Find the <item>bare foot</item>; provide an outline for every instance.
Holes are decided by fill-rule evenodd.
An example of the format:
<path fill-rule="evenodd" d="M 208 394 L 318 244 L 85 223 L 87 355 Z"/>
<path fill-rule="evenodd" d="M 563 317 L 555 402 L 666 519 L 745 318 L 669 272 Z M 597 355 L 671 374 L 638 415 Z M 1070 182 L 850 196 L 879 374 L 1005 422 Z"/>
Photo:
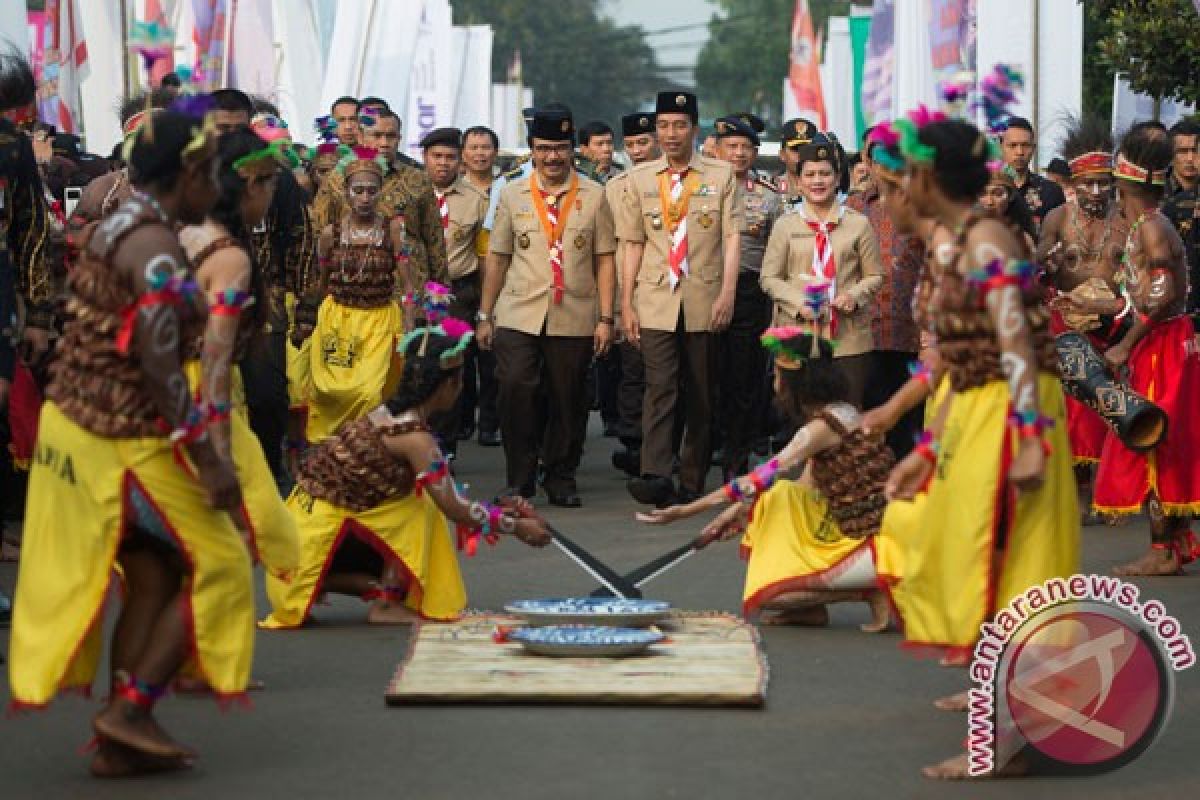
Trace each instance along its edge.
<path fill-rule="evenodd" d="M 890 622 L 890 607 L 884 592 L 877 590 L 866 592 L 864 599 L 872 612 L 872 622 L 860 626 L 860 630 L 866 633 L 879 633 L 887 630 Z"/>
<path fill-rule="evenodd" d="M 1171 576 L 1183 574 L 1178 557 L 1174 549 L 1161 549 L 1153 546 L 1148 552 L 1134 562 L 1114 568 L 1113 574 L 1121 577 L 1146 576 Z"/>
<path fill-rule="evenodd" d="M 122 698 L 117 698 L 94 718 L 93 727 L 99 737 L 108 739 L 148 755 L 171 759 L 195 757 L 195 753 L 174 741 L 157 722 L 149 712 Z"/>
<path fill-rule="evenodd" d="M 377 603 L 372 604 L 367 616 L 368 624 L 387 625 L 411 625 L 419 622 L 419 616 L 404 606 L 391 604 Z"/>
<path fill-rule="evenodd" d="M 954 712 L 967 712 L 969 705 L 969 692 L 964 690 L 962 692 L 940 698 L 934 701 L 934 706 L 940 710 Z"/>
<path fill-rule="evenodd" d="M 829 625 L 829 615 L 827 607 L 823 605 L 819 605 L 796 609 L 783 610 L 759 618 L 759 624 L 765 626 L 790 626 L 823 627 Z"/>
<path fill-rule="evenodd" d="M 163 758 L 151 756 L 104 738 L 99 738 L 97 749 L 89 768 L 91 775 L 96 778 L 113 779 L 128 777 L 140 774 L 148 774 L 191 769 L 194 764 L 193 758 Z"/>
<path fill-rule="evenodd" d="M 931 766 L 923 767 L 922 774 L 927 778 L 937 780 L 972 780 L 1017 777 L 1024 775 L 1028 772 L 1028 764 L 1023 755 L 1019 754 L 997 770 L 983 775 L 974 776 L 969 773 L 969 757 L 967 753 L 963 753 Z"/>

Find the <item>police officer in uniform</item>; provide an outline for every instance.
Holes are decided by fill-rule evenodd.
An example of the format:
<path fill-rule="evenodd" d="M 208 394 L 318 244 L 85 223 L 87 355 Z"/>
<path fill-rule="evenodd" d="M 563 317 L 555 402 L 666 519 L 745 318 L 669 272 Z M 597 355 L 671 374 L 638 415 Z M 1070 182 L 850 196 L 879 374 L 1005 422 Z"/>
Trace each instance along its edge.
<path fill-rule="evenodd" d="M 718 155 L 733 166 L 742 202 L 741 253 L 733 315 L 729 329 L 721 334 L 718 417 L 723 434 L 722 468 L 726 478 L 744 473 L 755 441 L 765 430 L 763 423 L 768 411 L 767 354 L 758 340 L 769 325 L 772 313 L 772 303 L 758 283 L 765 247 L 774 224 L 782 212 L 780 196 L 773 183 L 753 169 L 760 141 L 749 120 L 738 115 L 717 119 Z"/>
<path fill-rule="evenodd" d="M 500 418 L 509 487 L 527 497 L 534 495 L 539 455 L 545 467 L 542 483 L 551 504 L 566 507 L 582 506 L 575 479 L 583 448 L 587 418 L 586 373 L 592 357 L 605 354 L 613 341 L 616 243 L 613 219 L 602 187 L 572 170 L 574 127 L 570 115 L 556 111 L 537 111 L 532 121 L 529 142 L 535 167 L 529 176 L 508 183 L 501 192 L 492 233 L 476 330 L 480 346 L 495 351 Z M 539 396 L 545 394 L 544 419 L 538 419 Z"/>
<path fill-rule="evenodd" d="M 640 503 L 664 506 L 702 493 L 711 455 L 711 422 L 717 363 L 716 334 L 728 327 L 733 312 L 740 255 L 741 212 L 732 167 L 695 153 L 699 106 L 694 95 L 684 92 L 661 92 L 656 99 L 656 131 L 664 156 L 632 169 L 624 195 L 619 235 L 625 244 L 622 284 L 622 314 L 626 337 L 642 350 L 647 385 L 643 415 L 642 475 L 629 483 L 630 494 Z M 681 375 L 686 417 L 678 493 L 671 481 L 674 415 L 681 398 Z"/>

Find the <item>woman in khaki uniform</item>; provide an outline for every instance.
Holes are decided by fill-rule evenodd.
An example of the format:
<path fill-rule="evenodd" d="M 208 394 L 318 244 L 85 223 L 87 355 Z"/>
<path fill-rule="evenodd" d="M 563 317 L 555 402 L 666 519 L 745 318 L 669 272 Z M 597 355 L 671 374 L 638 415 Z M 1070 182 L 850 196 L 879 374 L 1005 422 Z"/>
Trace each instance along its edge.
<path fill-rule="evenodd" d="M 838 174 L 836 149 L 819 133 L 810 144 L 801 145 L 793 179 L 798 183 L 804 202 L 797 212 L 780 218 L 770 236 L 761 270 L 761 286 L 774 302 L 774 326 L 820 324 L 823 333 L 836 341 L 836 357 L 850 385 L 849 400 L 861 409 L 864 388 L 869 377 L 870 353 L 874 347 L 869 306 L 883 282 L 877 237 L 865 216 L 839 203 L 837 196 Z"/>

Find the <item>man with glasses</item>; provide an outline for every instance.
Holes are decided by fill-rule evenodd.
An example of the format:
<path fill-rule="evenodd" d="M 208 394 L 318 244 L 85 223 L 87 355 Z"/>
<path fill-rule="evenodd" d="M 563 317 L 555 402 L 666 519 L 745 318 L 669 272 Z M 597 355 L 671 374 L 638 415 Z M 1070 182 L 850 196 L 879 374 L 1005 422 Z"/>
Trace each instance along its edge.
<path fill-rule="evenodd" d="M 501 192 L 491 237 L 477 328 L 478 345 L 494 351 L 508 486 L 525 497 L 534 495 L 539 456 L 544 466 L 543 486 L 551 504 L 566 507 L 582 506 L 575 479 L 585 440 L 588 405 L 585 389 L 587 369 L 592 357 L 605 354 L 613 341 L 615 272 L 613 254 L 616 248 L 613 219 L 602 186 L 578 175 L 572 168 L 574 128 L 570 115 L 560 111 L 538 111 L 531 122 L 529 141 L 535 167 L 529 176 L 508 183 Z M 538 419 L 541 395 L 544 399 L 545 419 Z"/>

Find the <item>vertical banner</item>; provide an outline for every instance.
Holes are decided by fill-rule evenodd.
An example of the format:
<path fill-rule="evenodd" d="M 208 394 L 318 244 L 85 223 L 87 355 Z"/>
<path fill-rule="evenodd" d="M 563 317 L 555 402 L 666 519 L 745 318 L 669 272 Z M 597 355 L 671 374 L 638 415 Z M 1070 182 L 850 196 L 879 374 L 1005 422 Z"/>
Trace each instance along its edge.
<path fill-rule="evenodd" d="M 321 87 L 325 69 L 324 51 L 321 46 L 320 32 L 313 0 L 274 0 L 273 13 L 276 34 L 280 43 L 280 67 L 278 84 L 273 94 L 283 117 L 290 125 L 297 140 L 310 141 L 313 119 L 327 113 L 322 104 L 322 97 L 313 87 Z"/>
<path fill-rule="evenodd" d="M 278 81 L 278 54 L 272 4 L 272 0 L 237 0 L 236 9 L 231 21 L 232 31 L 227 85 L 246 92 L 275 100 Z M 299 11 L 303 3 L 293 3 L 293 11 Z"/>
<path fill-rule="evenodd" d="M 794 11 L 791 33 L 790 62 L 784 101 L 784 118 L 802 116 L 813 120 L 822 130 L 826 128 L 827 120 L 821 82 L 819 62 L 812 18 L 807 0 L 797 0 Z"/>
<path fill-rule="evenodd" d="M 894 46 L 895 26 L 895 11 L 894 0 L 875 0 L 872 12 L 860 96 L 860 101 L 865 123 L 870 126 L 890 119 L 895 115 L 894 98 L 895 50 Z"/>
<path fill-rule="evenodd" d="M 158 25 L 163 29 L 172 29 L 170 12 L 176 0 L 145 0 L 144 8 L 141 17 L 141 21 Z M 155 62 L 148 77 L 150 88 L 158 87 L 164 77 L 175 69 L 174 51 Z"/>
<path fill-rule="evenodd" d="M 49 114 L 42 118 L 64 132 L 77 132 L 81 105 L 80 86 L 89 74 L 87 44 L 84 33 L 82 14 L 79 7 L 79 0 L 48 0 L 46 4 L 46 41 L 44 73 L 49 94 L 50 84 L 53 80 L 56 97 Z"/>
<path fill-rule="evenodd" d="M 451 8 L 447 0 L 426 0 L 418 28 L 409 80 L 407 109 L 404 117 L 405 127 L 404 134 L 406 151 L 415 158 L 420 156 L 419 142 L 427 133 L 436 128 L 450 125 L 452 117 L 453 89 L 450 85 L 451 72 L 452 20 Z"/>
<path fill-rule="evenodd" d="M 192 8 L 194 19 L 194 35 L 197 57 L 196 71 L 193 77 L 202 89 L 210 91 L 221 87 L 225 62 L 225 53 L 228 0 L 192 0 Z"/>
<path fill-rule="evenodd" d="M 490 122 L 491 116 L 491 66 L 493 35 L 491 27 L 486 25 L 453 27 L 454 43 L 452 50 L 453 76 L 453 100 L 450 124 L 461 129 Z"/>
<path fill-rule="evenodd" d="M 855 143 L 861 143 L 863 134 L 868 126 L 864 114 L 861 89 L 864 78 L 867 45 L 871 23 L 870 14 L 858 13 L 859 7 L 853 7 L 849 22 L 850 39 L 853 64 L 853 88 L 852 97 L 854 109 L 855 133 Z M 844 147 L 850 143 L 844 142 Z"/>
<path fill-rule="evenodd" d="M 831 17 L 828 21 L 827 35 L 823 47 L 824 55 L 821 69 L 823 98 L 829 98 L 825 107 L 826 119 L 823 129 L 832 132 L 849 153 L 857 150 L 856 140 L 853 80 L 853 57 L 848 17 Z"/>

